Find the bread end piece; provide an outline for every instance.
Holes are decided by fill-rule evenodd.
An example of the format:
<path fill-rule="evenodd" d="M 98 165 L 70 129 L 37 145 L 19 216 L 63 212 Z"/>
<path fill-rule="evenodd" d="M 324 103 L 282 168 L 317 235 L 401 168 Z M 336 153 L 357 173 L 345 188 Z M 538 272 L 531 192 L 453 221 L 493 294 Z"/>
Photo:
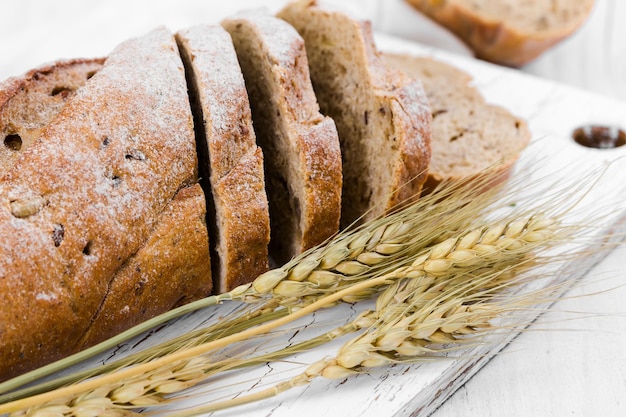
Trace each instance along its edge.
<path fill-rule="evenodd" d="M 0 340 L 0 366 L 5 372 L 1 377 L 57 359 L 73 352 L 74 344 L 87 330 L 106 296 L 109 283 L 117 270 L 144 245 L 161 213 L 180 189 L 197 182 L 197 165 L 192 120 L 182 64 L 172 34 L 162 27 L 141 37 L 121 43 L 107 59 L 104 66 L 68 100 L 57 117 L 45 127 L 40 138 L 22 154 L 0 178 L 0 234 L 13 238 L 0 240 Z M 38 209 L 23 213 L 15 213 L 14 201 L 39 201 Z"/>

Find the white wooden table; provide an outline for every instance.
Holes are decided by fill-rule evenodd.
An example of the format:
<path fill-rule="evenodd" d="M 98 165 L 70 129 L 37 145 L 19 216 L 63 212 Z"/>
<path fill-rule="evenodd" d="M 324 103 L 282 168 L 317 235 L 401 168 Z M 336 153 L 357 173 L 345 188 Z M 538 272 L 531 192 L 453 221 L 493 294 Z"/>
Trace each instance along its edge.
<path fill-rule="evenodd" d="M 433 417 L 476 416 L 626 416 L 626 287 L 617 287 L 626 283 L 626 247 L 622 246 L 599 264 L 581 287 L 572 292 L 573 298 L 559 302 L 534 326 L 490 362 L 433 413 Z M 84 2 L 76 0 L 23 0 L 0 3 L 3 24 L 0 28 L 0 79 L 19 74 L 42 63 L 60 58 L 104 56 L 118 43 L 129 37 L 139 35 L 162 23 L 175 30 L 196 23 L 215 23 L 225 16 L 243 8 L 264 5 L 276 11 L 284 0 L 233 0 L 221 2 L 186 0 L 136 1 L 120 0 Z M 599 0 L 592 17 L 582 30 L 520 71 L 571 85 L 626 102 L 626 24 L 626 2 L 618 0 Z M 376 30 L 444 48 L 457 54 L 468 55 L 468 51 L 458 41 L 427 22 L 399 0 L 349 0 L 342 3 L 364 17 L 372 19 Z M 626 128 L 626 111 L 612 116 Z M 487 97 L 496 102 L 501 99 L 497 91 L 491 91 Z M 612 289 L 590 297 L 575 296 Z M 626 108 L 626 104 L 620 103 L 619 112 Z M 567 314 L 569 310 L 587 314 Z M 589 103 L 579 103 L 583 109 Z"/>

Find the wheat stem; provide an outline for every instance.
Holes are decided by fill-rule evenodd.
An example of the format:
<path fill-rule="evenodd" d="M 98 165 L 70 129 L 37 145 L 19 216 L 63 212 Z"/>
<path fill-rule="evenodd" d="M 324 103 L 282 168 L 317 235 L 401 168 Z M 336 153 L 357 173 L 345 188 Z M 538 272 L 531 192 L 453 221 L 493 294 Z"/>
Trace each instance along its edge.
<path fill-rule="evenodd" d="M 498 254 L 495 259 L 501 258 L 507 253 L 513 254 L 519 263 L 519 254 L 524 254 L 525 243 L 530 248 L 542 239 L 549 241 L 553 233 L 548 233 L 554 223 L 536 218 L 530 218 L 529 220 L 515 221 L 508 224 L 498 224 L 467 233 L 440 243 L 414 258 L 412 264 L 375 278 L 353 284 L 349 287 L 324 297 L 313 303 L 271 322 L 195 346 L 189 347 L 182 351 L 172 353 L 141 365 L 123 369 L 113 374 L 106 375 L 49 393 L 42 394 L 6 405 L 16 407 L 5 409 L 0 405 L 0 411 L 10 411 L 27 408 L 39 403 L 44 403 L 55 398 L 68 396 L 91 390 L 98 386 L 103 386 L 144 374 L 173 363 L 186 360 L 269 331 L 277 328 L 334 302 L 370 291 L 379 291 L 382 287 L 400 279 L 409 279 L 419 285 L 410 291 L 412 298 L 417 299 L 436 282 L 435 277 L 448 275 L 452 277 L 457 269 L 463 267 L 473 269 L 494 263 L 494 254 Z M 388 304 L 384 292 L 378 303 L 379 308 Z M 437 285 L 440 292 L 445 287 L 445 280 Z M 459 251 L 472 254 L 470 256 L 458 256 Z M 415 288 L 423 288 L 418 292 Z"/>
<path fill-rule="evenodd" d="M 175 362 L 183 361 L 229 345 L 273 330 L 305 316 L 322 308 L 329 304 L 339 301 L 345 296 L 349 295 L 351 291 L 359 291 L 375 286 L 380 286 L 389 282 L 390 277 L 385 275 L 364 282 L 360 282 L 351 287 L 326 296 L 315 302 L 293 312 L 289 315 L 253 328 L 247 329 L 239 333 L 226 336 L 222 338 L 167 355 L 145 363 L 124 369 L 73 385 L 4 404 L 0 404 L 0 413 L 14 412 L 25 409 L 63 397 L 68 397 L 92 390 L 146 373 Z"/>
<path fill-rule="evenodd" d="M 228 293 L 210 297 L 188 304 L 153 318 L 92 347 L 70 356 L 7 381 L 0 383 L 0 393 L 6 393 L 19 387 L 97 355 L 155 327 L 185 314 L 230 300 L 238 300 L 246 302 L 256 302 L 270 296 L 276 299 L 280 298 L 283 305 L 295 307 L 309 303 L 317 297 L 333 292 L 379 273 L 409 254 L 420 250 L 432 241 L 445 229 L 457 230 L 467 223 L 468 213 L 476 213 L 487 208 L 499 191 L 498 187 L 475 196 L 476 192 L 495 180 L 491 176 L 486 175 L 471 184 L 451 183 L 436 194 L 419 200 L 414 204 L 398 212 L 350 231 L 346 230 L 325 245 L 311 250 L 278 269 L 270 271 L 258 277 L 253 284 L 241 286 Z M 365 291 L 361 297 L 346 298 L 353 302 L 372 296 Z M 299 286 L 295 283 L 307 281 Z M 440 203 L 441 198 L 445 200 L 445 204 Z"/>
<path fill-rule="evenodd" d="M 290 313 L 285 309 L 275 309 L 271 301 L 254 310 L 245 314 L 226 321 L 221 321 L 209 327 L 196 330 L 128 356 L 124 358 L 107 364 L 77 372 L 39 384 L 31 386 L 0 395 L 0 404 L 39 394 L 66 385 L 118 369 L 136 364 L 180 350 L 182 345 L 186 347 L 208 342 L 213 339 L 237 333 L 246 328 L 253 327 L 265 322 L 271 321 Z M 16 385 L 21 385 L 21 381 L 17 381 Z"/>

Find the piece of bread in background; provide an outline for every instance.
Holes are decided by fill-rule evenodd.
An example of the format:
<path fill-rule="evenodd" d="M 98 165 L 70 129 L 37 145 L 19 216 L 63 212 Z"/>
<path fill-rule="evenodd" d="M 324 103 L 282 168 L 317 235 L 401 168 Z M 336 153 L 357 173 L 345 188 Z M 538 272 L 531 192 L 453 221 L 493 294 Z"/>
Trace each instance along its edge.
<path fill-rule="evenodd" d="M 231 34 L 248 89 L 257 139 L 264 152 L 266 164 L 266 187 L 269 199 L 271 232 L 270 256 L 280 264 L 287 262 L 294 256 L 325 241 L 338 231 L 341 211 L 341 191 L 342 187 L 341 154 L 337 130 L 332 119 L 321 114 L 311 82 L 304 41 L 292 26 L 263 10 L 255 10 L 237 14 L 222 21 L 222 25 Z"/>
<path fill-rule="evenodd" d="M 214 287 L 216 292 L 223 293 L 252 280 L 268 269 L 268 243 L 270 239 L 270 224 L 263 168 L 264 156 L 261 148 L 257 146 L 252 121 L 248 95 L 232 41 L 228 33 L 220 26 L 198 25 L 176 33 L 176 37 L 187 72 L 191 101 L 196 119 L 195 124 L 198 146 L 201 180 L 207 196 L 209 211 L 209 227 L 212 250 Z"/>
<path fill-rule="evenodd" d="M 430 192 L 442 181 L 453 179 L 473 179 L 486 170 L 498 170 L 502 175 L 497 176 L 498 180 L 504 180 L 521 152 L 530 141 L 531 134 L 526 122 L 506 109 L 487 103 L 482 95 L 472 84 L 472 79 L 470 75 L 455 67 L 432 58 L 390 53 L 384 53 L 384 58 L 387 64 L 412 76 L 422 80 L 432 110 L 431 137 L 431 145 L 432 153 L 427 180 L 423 192 Z"/>
<path fill-rule="evenodd" d="M 92 327 L 107 307 L 122 313 L 135 300 L 150 304 L 158 300 L 151 296 L 153 283 L 138 281 L 133 289 L 143 294 L 118 298 L 114 296 L 116 280 L 161 227 L 159 221 L 186 203 L 199 203 L 192 211 L 195 217 L 184 222 L 184 226 L 206 237 L 199 274 L 181 276 L 181 286 L 190 292 L 164 295 L 173 299 L 162 306 L 162 312 L 190 297 L 205 296 L 211 289 L 207 233 L 203 223 L 204 199 L 198 197 L 197 164 L 193 125 L 183 67 L 172 34 L 161 27 L 140 38 L 130 40 L 118 46 L 95 75 L 68 97 L 58 113 L 32 142 L 24 142 L 20 155 L 9 163 L 0 178 L 0 259 L 0 380 L 73 353 L 83 338 L 101 339 L 109 336 Z M 167 246 L 184 249 L 184 234 L 175 232 L 176 238 Z M 169 275 L 159 278 L 174 279 Z"/>
<path fill-rule="evenodd" d="M 343 170 L 342 225 L 346 226 L 359 219 L 368 220 L 387 212 L 402 203 L 409 202 L 418 197 L 425 179 L 430 156 L 430 111 L 421 83 L 400 72 L 387 67 L 375 47 L 369 22 L 358 21 L 340 11 L 324 7 L 314 0 L 292 2 L 279 12 L 278 16 L 293 25 L 304 39 L 309 63 L 312 82 L 322 113 L 333 118 L 337 126 L 341 146 Z"/>
<path fill-rule="evenodd" d="M 504 1 L 496 0 L 406 0 L 418 10 L 454 33 L 472 49 L 478 58 L 495 63 L 518 68 L 531 61 L 548 49 L 569 36 L 583 24 L 593 8 L 594 0 L 562 0 L 557 2 L 550 0 L 527 1 L 523 0 Z"/>

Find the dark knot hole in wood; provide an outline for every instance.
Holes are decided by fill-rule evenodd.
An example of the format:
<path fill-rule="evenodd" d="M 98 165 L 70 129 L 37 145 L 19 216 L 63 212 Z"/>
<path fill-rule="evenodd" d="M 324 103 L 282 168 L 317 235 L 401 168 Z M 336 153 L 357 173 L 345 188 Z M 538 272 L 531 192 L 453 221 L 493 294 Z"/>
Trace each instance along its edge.
<path fill-rule="evenodd" d="M 586 147 L 601 149 L 611 149 L 622 146 L 626 144 L 626 133 L 621 129 L 614 126 L 594 125 L 587 125 L 575 129 L 572 134 L 573 139 L 579 144 Z"/>

